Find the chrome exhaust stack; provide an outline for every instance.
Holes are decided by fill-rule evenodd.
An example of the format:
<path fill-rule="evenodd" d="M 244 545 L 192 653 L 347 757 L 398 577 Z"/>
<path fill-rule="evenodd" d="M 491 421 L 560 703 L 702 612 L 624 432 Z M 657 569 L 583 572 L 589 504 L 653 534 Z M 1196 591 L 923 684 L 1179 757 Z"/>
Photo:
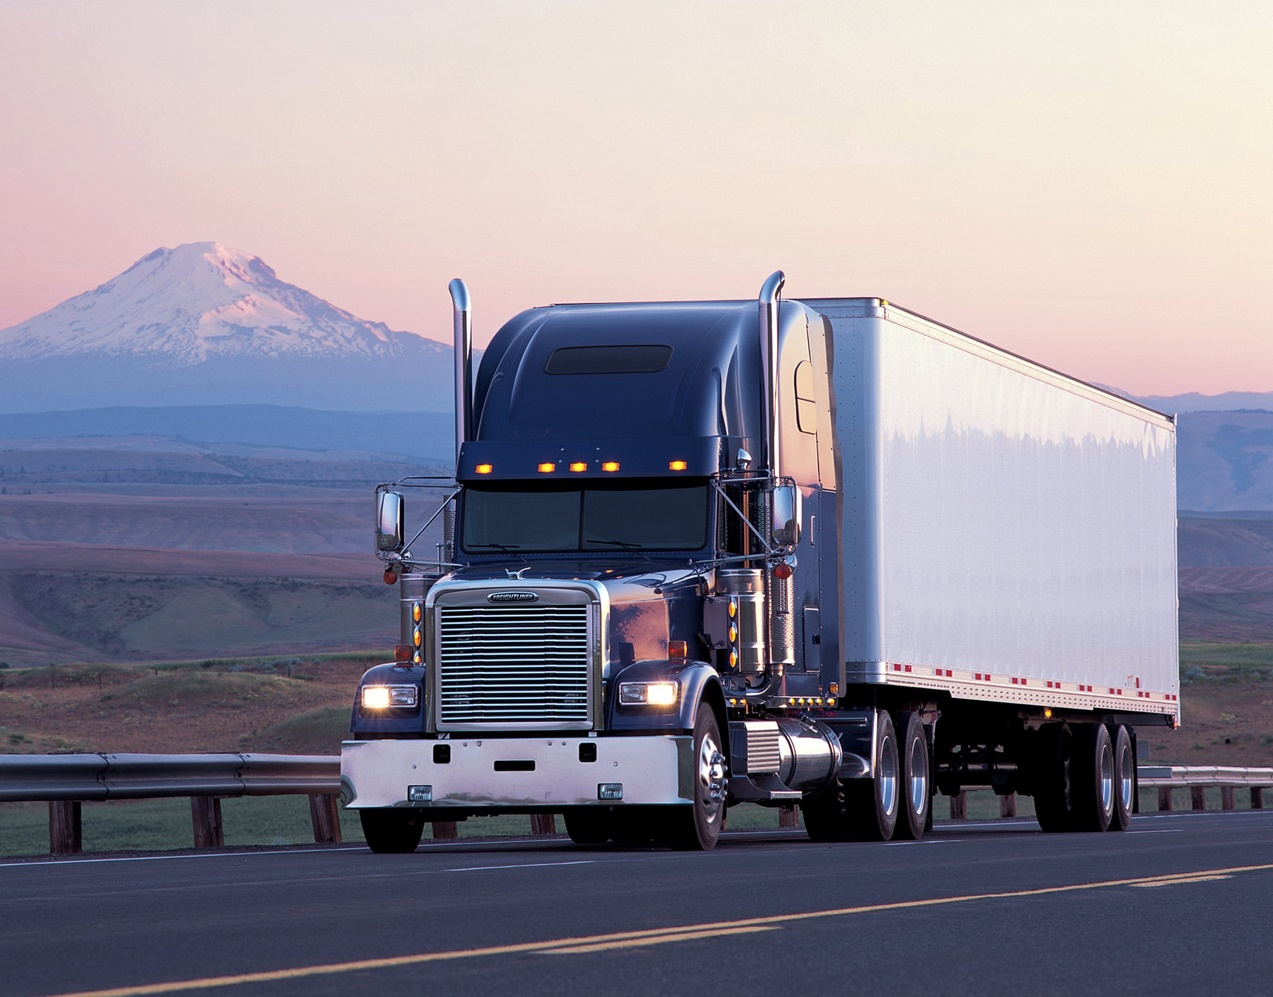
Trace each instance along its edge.
<path fill-rule="evenodd" d="M 777 419 L 778 415 L 778 403 L 779 299 L 785 280 L 785 274 L 779 270 L 771 274 L 763 284 L 758 300 L 759 333 L 761 342 L 766 448 L 765 459 L 771 478 L 775 479 L 781 474 Z"/>
<path fill-rule="evenodd" d="M 460 449 L 470 436 L 473 415 L 472 408 L 472 336 L 471 305 L 468 287 L 462 279 L 457 278 L 450 281 L 448 288 L 453 302 L 454 323 L 455 412 L 456 468 L 458 473 Z"/>

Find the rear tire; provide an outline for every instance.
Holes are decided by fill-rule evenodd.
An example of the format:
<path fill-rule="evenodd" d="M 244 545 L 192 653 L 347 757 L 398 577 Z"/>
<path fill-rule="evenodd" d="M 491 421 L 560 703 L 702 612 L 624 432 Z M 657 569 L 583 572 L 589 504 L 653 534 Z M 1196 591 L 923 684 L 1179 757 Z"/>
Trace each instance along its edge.
<path fill-rule="evenodd" d="M 1033 793 L 1036 816 L 1043 831 L 1051 833 L 1074 830 L 1074 813 L 1071 780 L 1073 734 L 1065 723 L 1047 723 L 1036 732 L 1033 753 Z"/>
<path fill-rule="evenodd" d="M 1113 817 L 1108 830 L 1126 831 L 1130 825 L 1132 814 L 1135 808 L 1136 776 L 1135 756 L 1130 733 L 1126 726 L 1120 724 L 1116 728 L 1113 739 L 1114 803 Z"/>
<path fill-rule="evenodd" d="M 858 841 L 886 841 L 891 839 L 897 826 L 903 785 L 901 776 L 897 742 L 892 721 L 886 711 L 877 711 L 875 729 L 875 773 L 871 779 L 855 779 L 841 782 L 838 787 L 810 794 L 801 804 L 806 830 L 811 840 L 819 842 Z"/>
<path fill-rule="evenodd" d="M 1073 786 L 1075 825 L 1077 830 L 1104 832 L 1109 828 L 1115 807 L 1115 784 L 1113 750 L 1108 729 L 1101 722 L 1076 725 L 1071 773 Z"/>
<path fill-rule="evenodd" d="M 425 821 L 422 811 L 406 808 L 377 808 L 359 810 L 361 826 L 368 846 L 375 853 L 414 853 L 422 837 Z"/>
<path fill-rule="evenodd" d="M 900 809 L 894 833 L 895 838 L 906 840 L 920 840 L 930 823 L 931 811 L 931 770 L 928 746 L 922 722 L 917 714 L 911 711 L 900 711 L 893 716 L 894 729 L 897 733 L 900 767 Z"/>

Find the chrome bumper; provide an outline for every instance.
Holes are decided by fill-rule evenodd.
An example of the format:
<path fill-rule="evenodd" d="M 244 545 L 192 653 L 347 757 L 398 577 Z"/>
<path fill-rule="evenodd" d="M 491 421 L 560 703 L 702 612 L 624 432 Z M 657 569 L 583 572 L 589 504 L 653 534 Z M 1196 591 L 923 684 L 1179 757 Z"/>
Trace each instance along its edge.
<path fill-rule="evenodd" d="M 664 805 L 693 803 L 693 738 L 682 734 L 598 738 L 560 737 L 498 738 L 466 737 L 443 740 L 376 740 L 343 742 L 341 756 L 341 788 L 345 805 L 350 808 L 408 807 L 490 813 L 592 805 Z M 595 749 L 595 761 L 581 760 Z"/>

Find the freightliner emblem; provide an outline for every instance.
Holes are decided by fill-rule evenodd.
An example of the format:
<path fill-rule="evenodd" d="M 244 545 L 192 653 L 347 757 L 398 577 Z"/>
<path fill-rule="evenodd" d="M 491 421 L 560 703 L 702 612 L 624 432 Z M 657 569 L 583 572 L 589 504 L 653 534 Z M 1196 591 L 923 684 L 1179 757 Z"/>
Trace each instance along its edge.
<path fill-rule="evenodd" d="M 539 599 L 539 593 L 527 591 L 500 591 L 487 594 L 487 601 L 493 603 L 523 603 L 534 602 Z"/>

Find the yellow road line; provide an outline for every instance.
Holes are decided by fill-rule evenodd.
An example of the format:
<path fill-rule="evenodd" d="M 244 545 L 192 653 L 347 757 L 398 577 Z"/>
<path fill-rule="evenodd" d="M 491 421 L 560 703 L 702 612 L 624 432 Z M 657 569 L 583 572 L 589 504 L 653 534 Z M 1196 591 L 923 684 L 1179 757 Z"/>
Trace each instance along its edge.
<path fill-rule="evenodd" d="M 1163 886 L 1228 878 L 1237 874 L 1273 870 L 1273 863 L 1206 870 L 1163 876 L 1139 877 L 1029 889 L 922 899 L 724 921 L 513 944 L 297 967 L 293 968 L 62 994 L 57 997 L 133 997 L 272 982 L 362 971 L 388 969 L 447 961 L 526 953 L 563 954 L 572 950 L 582 952 L 668 943 L 718 935 L 768 930 L 787 923 L 863 914 L 941 906 L 976 901 L 1025 898 L 1126 886 L 1133 887 Z"/>

